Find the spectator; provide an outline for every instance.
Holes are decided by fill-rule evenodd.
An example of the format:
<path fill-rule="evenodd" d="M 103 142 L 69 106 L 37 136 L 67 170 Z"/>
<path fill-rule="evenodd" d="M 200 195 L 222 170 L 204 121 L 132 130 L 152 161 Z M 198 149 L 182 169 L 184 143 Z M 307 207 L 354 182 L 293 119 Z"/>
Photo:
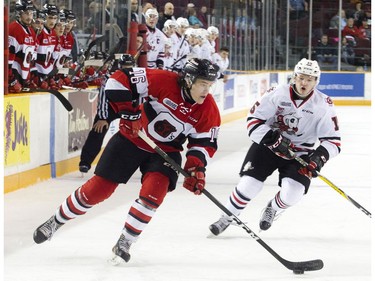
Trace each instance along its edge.
<path fill-rule="evenodd" d="M 118 18 L 118 24 L 121 29 L 125 35 L 127 33 L 128 23 L 128 10 L 125 6 L 124 8 L 122 8 Z M 131 0 L 131 4 L 130 9 L 131 17 L 130 21 L 136 22 L 138 23 L 139 22 L 138 9 L 139 3 L 138 5 L 138 0 Z"/>
<path fill-rule="evenodd" d="M 355 21 L 355 25 L 359 28 L 361 26 L 363 18 L 365 17 L 365 12 L 362 8 L 362 3 L 361 1 L 357 1 L 355 5 L 355 13 L 354 11 L 353 17 Z"/>
<path fill-rule="evenodd" d="M 171 2 L 167 2 L 164 6 L 164 11 L 162 15 L 160 16 L 157 25 L 157 29 L 158 27 L 161 31 L 164 27 L 164 23 L 168 20 L 176 21 L 175 17 L 174 16 L 174 6 Z"/>
<path fill-rule="evenodd" d="M 197 28 L 201 28 L 203 27 L 203 23 L 197 18 L 197 13 L 195 9 L 195 8 L 191 9 L 190 8 L 188 16 L 188 20 L 191 26 Z"/>
<path fill-rule="evenodd" d="M 152 4 L 148 2 L 144 2 L 142 6 L 142 23 L 146 23 L 145 16 L 145 14 L 148 9 L 150 9 L 154 8 L 153 4 Z"/>
<path fill-rule="evenodd" d="M 323 34 L 320 41 L 314 49 L 316 57 L 316 59 L 321 67 L 322 68 L 324 67 L 324 63 L 332 64 L 334 70 L 336 66 L 337 68 L 337 53 L 336 48 L 329 43 L 329 39 L 327 34 Z"/>
<path fill-rule="evenodd" d="M 101 4 L 97 2 L 93 1 L 89 4 L 89 12 L 90 16 L 89 18 L 85 29 L 85 33 L 92 34 L 96 34 L 100 33 L 101 29 L 102 19 L 101 21 L 102 16 L 101 9 Z M 109 22 L 109 16 L 108 18 L 106 13 L 106 22 Z"/>
<path fill-rule="evenodd" d="M 354 17 L 353 19 L 352 17 L 347 20 L 347 24 L 344 28 L 342 32 L 342 36 L 344 37 L 347 36 L 351 36 L 355 38 L 353 39 L 362 38 L 363 38 L 363 36 L 357 27 L 357 26 L 354 25 Z"/>
<path fill-rule="evenodd" d="M 342 39 L 341 52 L 341 61 L 346 63 L 349 64 L 354 65 L 355 63 L 355 54 L 354 50 L 350 44 L 349 43 L 346 37 L 343 37 Z"/>
<path fill-rule="evenodd" d="M 308 7 L 308 2 L 305 0 L 289 0 L 290 6 L 290 20 L 295 20 L 303 18 L 307 15 Z"/>
<path fill-rule="evenodd" d="M 370 40 L 371 40 L 371 28 L 369 24 L 368 25 L 369 20 L 367 18 L 363 18 L 362 21 L 362 25 L 358 28 L 360 33 L 362 34 L 363 38 Z"/>
<path fill-rule="evenodd" d="M 346 13 L 344 9 L 342 9 L 340 14 L 340 12 L 339 12 L 331 18 L 330 23 L 330 29 L 339 29 L 340 23 L 341 21 L 341 32 L 347 24 L 347 22 Z"/>
<path fill-rule="evenodd" d="M 204 28 L 207 29 L 208 25 L 208 20 L 207 13 L 208 11 L 207 6 L 202 6 L 197 14 L 197 18 L 202 22 Z"/>

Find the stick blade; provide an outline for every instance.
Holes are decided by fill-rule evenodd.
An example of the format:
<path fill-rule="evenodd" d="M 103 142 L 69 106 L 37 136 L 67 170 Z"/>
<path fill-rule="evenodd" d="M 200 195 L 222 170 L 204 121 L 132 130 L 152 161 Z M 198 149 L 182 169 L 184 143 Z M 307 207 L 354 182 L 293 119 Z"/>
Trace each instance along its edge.
<path fill-rule="evenodd" d="M 301 272 L 308 271 L 314 271 L 321 270 L 324 266 L 324 264 L 322 260 L 318 259 L 315 260 L 298 262 L 290 262 L 288 261 L 283 264 L 289 269 L 295 271 L 303 271 Z"/>

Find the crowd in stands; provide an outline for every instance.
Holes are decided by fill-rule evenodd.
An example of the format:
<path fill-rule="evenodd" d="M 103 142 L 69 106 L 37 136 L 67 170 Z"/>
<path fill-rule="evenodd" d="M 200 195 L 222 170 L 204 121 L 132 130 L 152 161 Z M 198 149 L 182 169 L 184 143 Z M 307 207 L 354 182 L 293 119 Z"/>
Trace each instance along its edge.
<path fill-rule="evenodd" d="M 343 1 L 342 10 L 337 10 L 338 4 L 331 1 L 316 0 L 313 5 L 320 8 L 313 11 L 313 23 L 312 27 L 313 31 L 313 46 L 312 58 L 318 60 L 323 70 L 337 70 L 338 52 L 341 51 L 341 62 L 347 64 L 357 67 L 366 67 L 371 65 L 371 1 L 349 0 Z M 294 17 L 291 16 L 291 26 L 297 26 L 294 28 L 306 28 L 304 20 L 308 20 L 308 1 L 294 1 L 290 0 L 290 2 L 304 2 L 305 12 L 304 16 L 298 18 L 298 22 L 293 21 Z M 339 50 L 339 42 L 340 38 L 339 33 L 341 33 L 341 50 Z M 305 39 L 303 44 L 307 44 Z"/>

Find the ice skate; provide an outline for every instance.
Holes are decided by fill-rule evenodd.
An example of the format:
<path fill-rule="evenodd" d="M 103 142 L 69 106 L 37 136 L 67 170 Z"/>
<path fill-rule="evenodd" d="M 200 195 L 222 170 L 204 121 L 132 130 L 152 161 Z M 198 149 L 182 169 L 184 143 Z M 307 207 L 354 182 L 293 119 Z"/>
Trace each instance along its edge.
<path fill-rule="evenodd" d="M 63 224 L 59 224 L 55 219 L 55 216 L 53 216 L 41 225 L 34 231 L 33 238 L 35 242 L 35 243 L 40 244 L 46 241 L 51 239 L 54 234 Z"/>
<path fill-rule="evenodd" d="M 114 255 L 109 261 L 112 265 L 118 265 L 122 263 L 130 261 L 130 257 L 131 257 L 129 253 L 130 247 L 132 243 L 129 239 L 128 241 L 123 234 L 121 234 L 119 239 L 115 245 L 112 249 L 112 251 Z"/>
<path fill-rule="evenodd" d="M 80 164 L 79 167 L 79 171 L 82 173 L 87 173 L 90 169 L 91 167 L 88 165 L 84 164 Z"/>
<path fill-rule="evenodd" d="M 230 217 L 223 215 L 218 221 L 210 225 L 209 228 L 213 235 L 214 234 L 216 236 L 220 234 L 225 231 L 227 227 L 231 224 L 232 220 Z"/>
<path fill-rule="evenodd" d="M 259 225 L 261 230 L 267 230 L 271 227 L 276 215 L 277 211 L 272 208 L 271 203 L 270 201 L 267 206 L 264 210 L 261 217 Z"/>

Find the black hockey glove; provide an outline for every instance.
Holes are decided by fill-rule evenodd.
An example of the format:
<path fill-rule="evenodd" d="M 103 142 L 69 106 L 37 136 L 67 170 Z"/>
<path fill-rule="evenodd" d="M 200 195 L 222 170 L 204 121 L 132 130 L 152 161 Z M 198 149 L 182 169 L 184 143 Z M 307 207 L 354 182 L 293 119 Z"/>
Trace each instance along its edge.
<path fill-rule="evenodd" d="M 318 173 L 324 165 L 328 160 L 329 158 L 329 154 L 327 150 L 323 147 L 319 146 L 316 150 L 309 155 L 308 154 L 307 166 L 303 167 L 298 170 L 299 173 L 309 178 L 309 179 L 314 178 L 318 176 Z"/>
<path fill-rule="evenodd" d="M 291 149 L 293 145 L 289 139 L 283 136 L 282 136 L 280 131 L 274 131 L 270 130 L 263 138 L 260 143 L 266 146 L 278 156 L 284 159 L 289 160 L 294 159 L 294 155 L 291 154 L 289 150 Z"/>

